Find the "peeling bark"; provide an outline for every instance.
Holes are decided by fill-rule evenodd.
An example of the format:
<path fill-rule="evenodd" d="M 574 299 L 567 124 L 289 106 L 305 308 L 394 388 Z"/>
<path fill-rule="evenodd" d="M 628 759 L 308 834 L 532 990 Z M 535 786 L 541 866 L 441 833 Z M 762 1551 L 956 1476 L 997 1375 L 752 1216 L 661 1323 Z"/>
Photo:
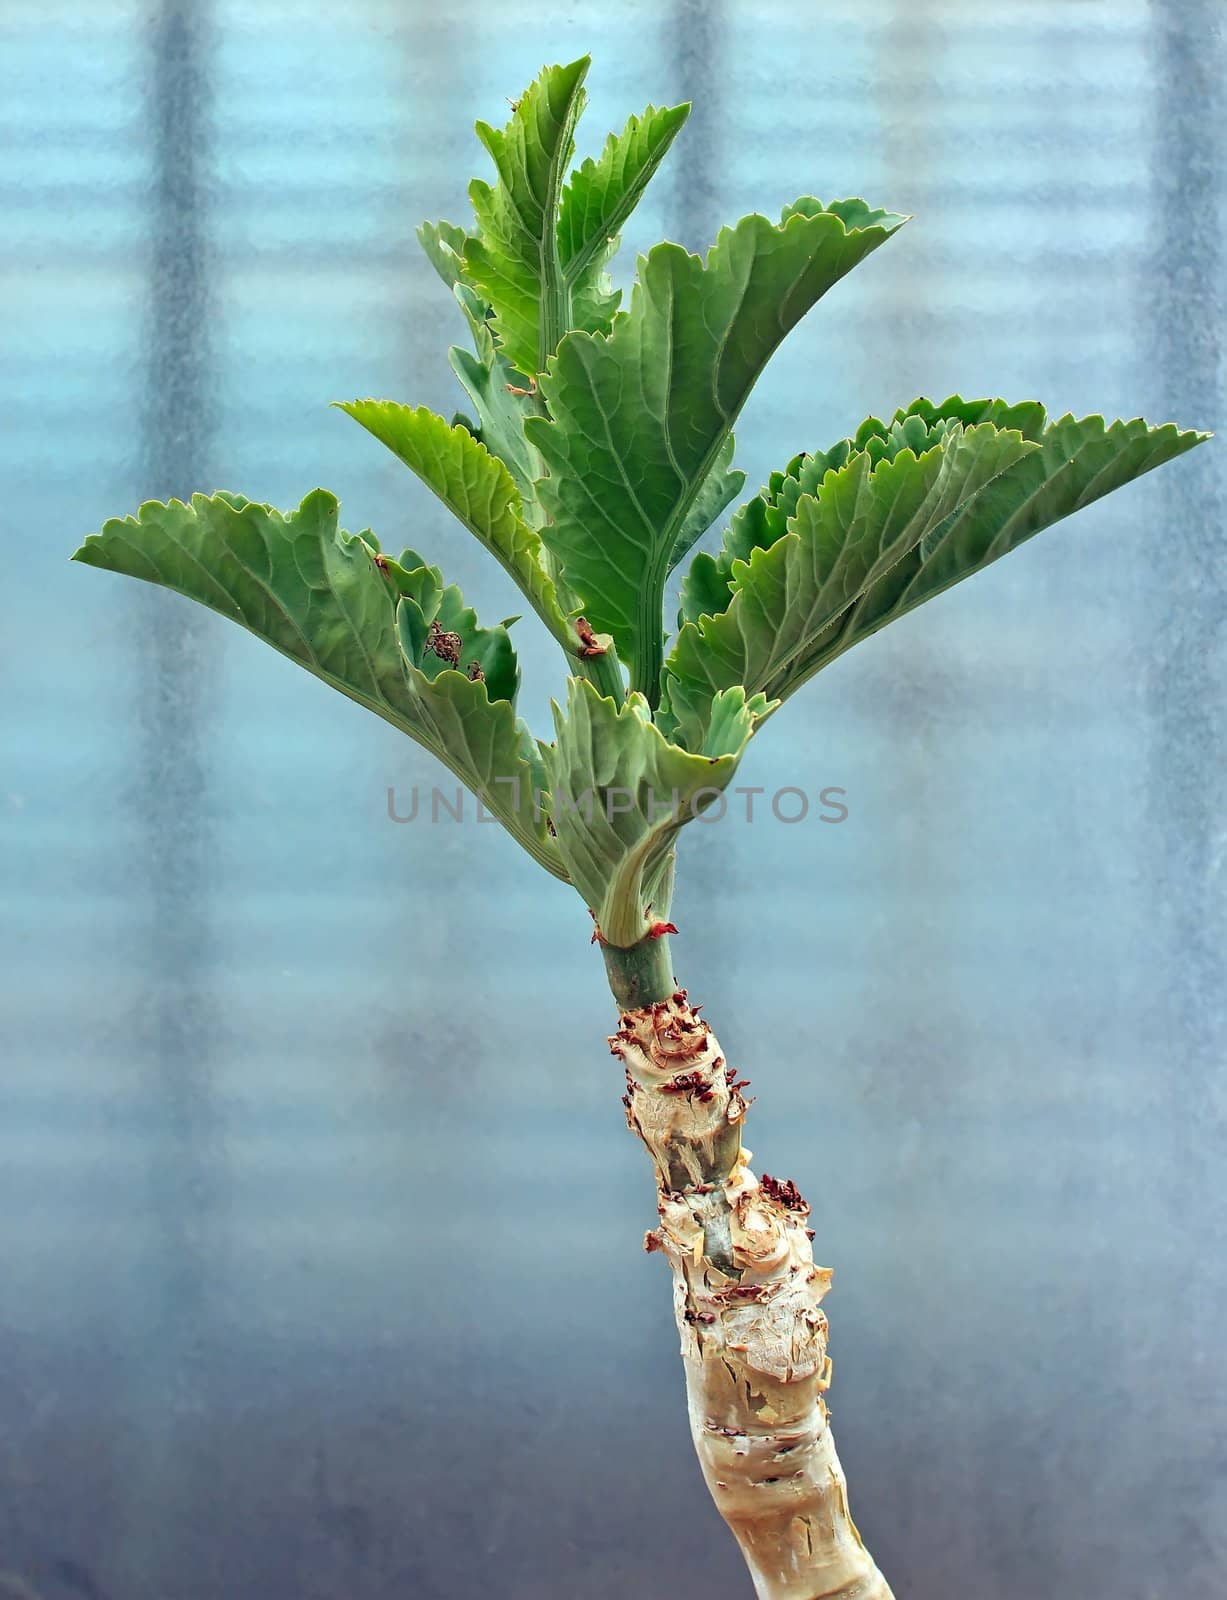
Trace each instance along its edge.
<path fill-rule="evenodd" d="M 760 1600 L 893 1600 L 853 1521 L 823 1397 L 831 1378 L 826 1316 L 819 1306 L 833 1275 L 813 1262 L 807 1206 L 792 1183 L 753 1175 L 740 1135 L 748 1103 L 712 1032 L 680 989 L 661 1001 L 625 1011 L 610 1046 L 626 1067 L 626 1120 L 650 1154 L 657 1175 L 659 1226 L 645 1236 L 645 1249 L 662 1252 L 671 1263 L 693 1441 L 713 1500 L 742 1548 Z"/>

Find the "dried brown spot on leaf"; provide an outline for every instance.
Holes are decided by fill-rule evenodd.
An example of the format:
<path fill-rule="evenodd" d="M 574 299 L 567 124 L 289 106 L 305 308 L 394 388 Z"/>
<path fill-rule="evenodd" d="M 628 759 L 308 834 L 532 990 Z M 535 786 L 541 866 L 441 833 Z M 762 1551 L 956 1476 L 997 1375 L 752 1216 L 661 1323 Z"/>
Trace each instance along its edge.
<path fill-rule="evenodd" d="M 455 668 L 459 668 L 462 645 L 460 634 L 443 629 L 436 619 L 431 622 L 425 648 Z"/>

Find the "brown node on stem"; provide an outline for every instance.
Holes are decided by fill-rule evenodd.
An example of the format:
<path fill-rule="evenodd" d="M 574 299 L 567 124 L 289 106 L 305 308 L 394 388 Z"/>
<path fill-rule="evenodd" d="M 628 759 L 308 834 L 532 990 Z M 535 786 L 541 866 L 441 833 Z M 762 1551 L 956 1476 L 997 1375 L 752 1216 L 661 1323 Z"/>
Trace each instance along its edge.
<path fill-rule="evenodd" d="M 615 1053 L 633 1045 L 657 1071 L 667 1075 L 674 1075 L 681 1069 L 699 1061 L 705 1054 L 710 1034 L 708 1026 L 679 997 L 685 991 L 677 990 L 670 998 L 624 1013 L 614 1039 L 620 1048 Z M 701 1092 L 713 1089 L 711 1081 L 702 1083 Z"/>
<path fill-rule="evenodd" d="M 756 1097 L 745 1098 L 738 1089 L 734 1089 L 730 1094 L 727 1113 L 728 1121 L 733 1124 L 743 1120 L 749 1108 L 753 1104 Z"/>
<path fill-rule="evenodd" d="M 793 1180 L 779 1180 L 764 1172 L 759 1180 L 762 1191 L 771 1199 L 783 1208 L 802 1216 L 809 1215 L 810 1207 L 801 1195 Z"/>
<path fill-rule="evenodd" d="M 684 1313 L 684 1319 L 687 1323 L 709 1325 L 717 1321 L 714 1313 L 703 1311 L 698 1311 L 693 1308 L 688 1308 Z"/>
<path fill-rule="evenodd" d="M 783 1280 L 776 1279 L 765 1283 L 747 1285 L 734 1283 L 713 1291 L 710 1298 L 726 1303 L 738 1301 L 761 1304 L 773 1297 L 782 1286 Z"/>
<path fill-rule="evenodd" d="M 676 1095 L 685 1095 L 692 1100 L 697 1096 L 701 1099 L 711 1099 L 711 1085 L 698 1070 L 678 1074 L 659 1086 L 661 1094 Z"/>
<path fill-rule="evenodd" d="M 617 1032 L 608 1038 L 611 1054 L 621 1057 L 625 1056 L 627 1045 L 635 1041 L 635 1032 L 633 1018 L 623 1015 L 620 1019 Z"/>
<path fill-rule="evenodd" d="M 607 646 L 600 643 L 591 625 L 585 617 L 581 616 L 576 619 L 574 624 L 576 632 L 580 640 L 580 647 L 578 653 L 581 658 L 599 657 L 607 653 Z"/>

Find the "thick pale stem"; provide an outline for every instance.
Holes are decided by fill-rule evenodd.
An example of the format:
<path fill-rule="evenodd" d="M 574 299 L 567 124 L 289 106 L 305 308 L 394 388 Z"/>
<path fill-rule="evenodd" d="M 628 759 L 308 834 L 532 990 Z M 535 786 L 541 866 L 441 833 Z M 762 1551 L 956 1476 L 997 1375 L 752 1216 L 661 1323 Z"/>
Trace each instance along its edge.
<path fill-rule="evenodd" d="M 814 1265 L 806 1204 L 791 1183 L 753 1175 L 739 1135 L 748 1104 L 711 1031 L 680 992 L 625 1010 L 610 1047 L 625 1066 L 627 1123 L 644 1143 L 657 1169 L 659 1224 L 644 1240 L 647 1250 L 663 1252 L 671 1264 L 694 1442 L 712 1498 L 742 1548 L 760 1600 L 892 1600 L 891 1591 L 868 1553 L 849 1514 L 845 1479 L 834 1447 L 824 1397 L 831 1379 L 826 1317 L 820 1307 L 832 1273 Z"/>

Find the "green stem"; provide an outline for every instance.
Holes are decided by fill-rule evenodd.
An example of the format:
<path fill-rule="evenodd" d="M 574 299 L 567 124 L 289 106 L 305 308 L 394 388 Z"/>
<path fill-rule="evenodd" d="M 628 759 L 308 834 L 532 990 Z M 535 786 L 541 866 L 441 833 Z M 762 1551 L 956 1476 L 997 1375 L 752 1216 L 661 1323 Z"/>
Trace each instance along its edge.
<path fill-rule="evenodd" d="M 666 1000 L 676 989 L 668 936 L 663 935 L 655 938 L 646 937 L 630 948 L 604 943 L 603 952 L 610 989 L 622 1010 L 633 1010 Z"/>
<path fill-rule="evenodd" d="M 611 645 L 603 654 L 577 657 L 578 669 L 603 696 L 613 699 L 620 708 L 626 700 L 626 683 L 621 664 L 614 649 Z"/>
<path fill-rule="evenodd" d="M 645 586 L 646 604 L 641 597 L 637 650 L 631 673 L 631 689 L 644 695 L 653 713 L 658 709 L 661 697 L 661 677 L 664 661 L 664 640 L 661 617 L 663 605 L 663 580 L 658 587 L 651 578 Z"/>

